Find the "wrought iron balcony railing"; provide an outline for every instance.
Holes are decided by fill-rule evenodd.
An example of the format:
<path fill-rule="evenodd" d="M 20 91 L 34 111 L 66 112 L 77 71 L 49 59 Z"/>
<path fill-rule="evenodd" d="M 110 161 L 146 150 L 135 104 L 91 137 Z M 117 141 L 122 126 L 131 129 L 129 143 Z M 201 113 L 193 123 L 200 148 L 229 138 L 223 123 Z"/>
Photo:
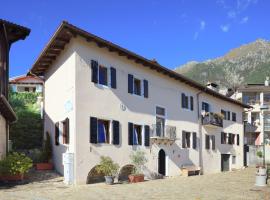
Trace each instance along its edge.
<path fill-rule="evenodd" d="M 223 127 L 223 117 L 220 115 L 222 114 L 209 112 L 208 113 L 204 113 L 206 114 L 202 116 L 202 125 L 207 125 L 219 127 Z"/>
<path fill-rule="evenodd" d="M 175 126 L 171 126 L 167 125 L 164 126 L 160 124 L 154 124 L 152 125 L 151 138 L 165 139 L 170 140 L 176 140 L 176 128 Z"/>

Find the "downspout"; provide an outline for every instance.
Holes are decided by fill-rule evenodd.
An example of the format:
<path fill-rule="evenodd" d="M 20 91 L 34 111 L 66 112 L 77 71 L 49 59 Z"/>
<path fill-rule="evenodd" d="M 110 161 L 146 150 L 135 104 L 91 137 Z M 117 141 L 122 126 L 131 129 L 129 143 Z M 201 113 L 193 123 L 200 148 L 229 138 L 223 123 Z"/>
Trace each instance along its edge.
<path fill-rule="evenodd" d="M 203 160 L 202 149 L 203 151 L 202 146 L 202 124 L 201 119 L 200 108 L 200 104 L 199 97 L 202 92 L 203 94 L 203 91 L 201 91 L 196 94 L 197 106 L 197 117 L 198 125 L 199 141 L 199 165 L 201 169 L 201 174 L 203 171 Z"/>

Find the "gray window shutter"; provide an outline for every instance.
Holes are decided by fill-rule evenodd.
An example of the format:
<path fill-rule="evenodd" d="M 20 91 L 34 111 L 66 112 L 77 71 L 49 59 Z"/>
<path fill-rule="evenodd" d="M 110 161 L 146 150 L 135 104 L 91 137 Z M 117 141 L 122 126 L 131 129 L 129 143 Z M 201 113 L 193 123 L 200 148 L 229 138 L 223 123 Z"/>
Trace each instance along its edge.
<path fill-rule="evenodd" d="M 98 122 L 97 118 L 93 117 L 90 117 L 90 143 L 92 143 L 96 144 L 98 142 L 97 139 L 98 132 L 97 125 L 98 127 Z"/>
<path fill-rule="evenodd" d="M 190 96 L 190 108 L 193 112 L 194 108 L 193 96 Z"/>
<path fill-rule="evenodd" d="M 128 145 L 133 145 L 133 140 L 134 128 L 133 123 L 129 122 L 128 125 Z"/>
<path fill-rule="evenodd" d="M 182 131 L 182 148 L 186 148 L 186 132 L 184 131 Z"/>
<path fill-rule="evenodd" d="M 147 125 L 145 125 L 144 128 L 145 144 L 145 146 L 150 146 L 150 127 Z"/>
<path fill-rule="evenodd" d="M 215 136 L 214 135 L 210 136 L 212 137 L 212 150 L 215 150 Z"/>
<path fill-rule="evenodd" d="M 129 74 L 128 75 L 128 93 L 133 94 L 133 75 Z"/>
<path fill-rule="evenodd" d="M 120 144 L 120 134 L 119 123 L 120 125 L 119 121 L 115 121 L 115 119 L 112 123 L 113 127 L 113 144 L 118 145 Z"/>
<path fill-rule="evenodd" d="M 94 60 L 91 60 L 91 64 L 92 74 L 92 82 L 97 83 L 98 83 L 98 62 Z"/>
<path fill-rule="evenodd" d="M 143 81 L 144 85 L 144 97 L 147 98 L 148 98 L 148 81 L 146 80 Z"/>
<path fill-rule="evenodd" d="M 110 68 L 111 76 L 111 88 L 112 88 L 116 89 L 117 87 L 117 82 L 116 69 L 113 67 Z"/>
<path fill-rule="evenodd" d="M 195 149 L 197 148 L 197 136 L 196 132 L 193 132 L 192 137 L 193 144 L 192 142 L 193 146 L 192 144 L 194 150 Z"/>

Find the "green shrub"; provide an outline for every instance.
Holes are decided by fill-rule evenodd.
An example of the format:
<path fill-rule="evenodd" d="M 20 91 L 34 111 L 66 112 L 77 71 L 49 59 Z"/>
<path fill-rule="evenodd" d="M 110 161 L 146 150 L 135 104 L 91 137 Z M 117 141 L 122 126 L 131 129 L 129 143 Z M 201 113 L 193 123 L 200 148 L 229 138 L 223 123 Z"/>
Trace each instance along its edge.
<path fill-rule="evenodd" d="M 16 153 L 18 152 L 14 152 L 9 154 L 4 159 L 0 161 L 0 174 L 3 175 L 14 175 L 27 173 L 28 171 L 32 166 L 32 160 L 24 154 Z"/>
<path fill-rule="evenodd" d="M 261 158 L 263 157 L 263 155 L 262 151 L 258 151 L 257 154 L 258 157 Z"/>
<path fill-rule="evenodd" d="M 41 157 L 41 161 L 44 162 L 49 162 L 51 160 L 52 156 L 52 148 L 51 143 L 50 136 L 48 132 L 46 132 L 46 137 L 44 141 L 42 153 Z"/>
<path fill-rule="evenodd" d="M 117 174 L 119 167 L 120 166 L 116 163 L 114 163 L 110 157 L 101 156 L 101 161 L 97 167 L 96 169 L 98 173 L 104 174 L 106 176 L 115 176 Z"/>
<path fill-rule="evenodd" d="M 142 167 L 146 164 L 147 160 L 147 158 L 145 156 L 145 152 L 138 150 L 140 151 L 135 151 L 135 153 L 132 153 L 130 156 L 130 160 L 131 158 L 132 163 L 135 167 L 133 173 L 134 174 L 141 174 L 142 172 Z"/>

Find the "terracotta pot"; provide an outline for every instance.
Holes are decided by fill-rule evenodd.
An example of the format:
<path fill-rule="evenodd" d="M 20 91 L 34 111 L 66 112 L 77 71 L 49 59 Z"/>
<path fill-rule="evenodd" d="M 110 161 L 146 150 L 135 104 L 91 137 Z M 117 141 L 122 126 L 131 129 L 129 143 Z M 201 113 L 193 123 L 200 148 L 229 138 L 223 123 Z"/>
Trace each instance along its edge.
<path fill-rule="evenodd" d="M 135 175 L 129 175 L 128 178 L 130 183 L 144 182 L 142 181 L 144 181 L 144 175 L 142 174 L 137 174 Z"/>
<path fill-rule="evenodd" d="M 0 178 L 1 181 L 20 181 L 24 180 L 24 174 L 17 174 L 15 175 L 1 175 Z"/>
<path fill-rule="evenodd" d="M 51 163 L 36 163 L 36 169 L 39 170 L 52 170 L 53 168 L 53 164 Z"/>

